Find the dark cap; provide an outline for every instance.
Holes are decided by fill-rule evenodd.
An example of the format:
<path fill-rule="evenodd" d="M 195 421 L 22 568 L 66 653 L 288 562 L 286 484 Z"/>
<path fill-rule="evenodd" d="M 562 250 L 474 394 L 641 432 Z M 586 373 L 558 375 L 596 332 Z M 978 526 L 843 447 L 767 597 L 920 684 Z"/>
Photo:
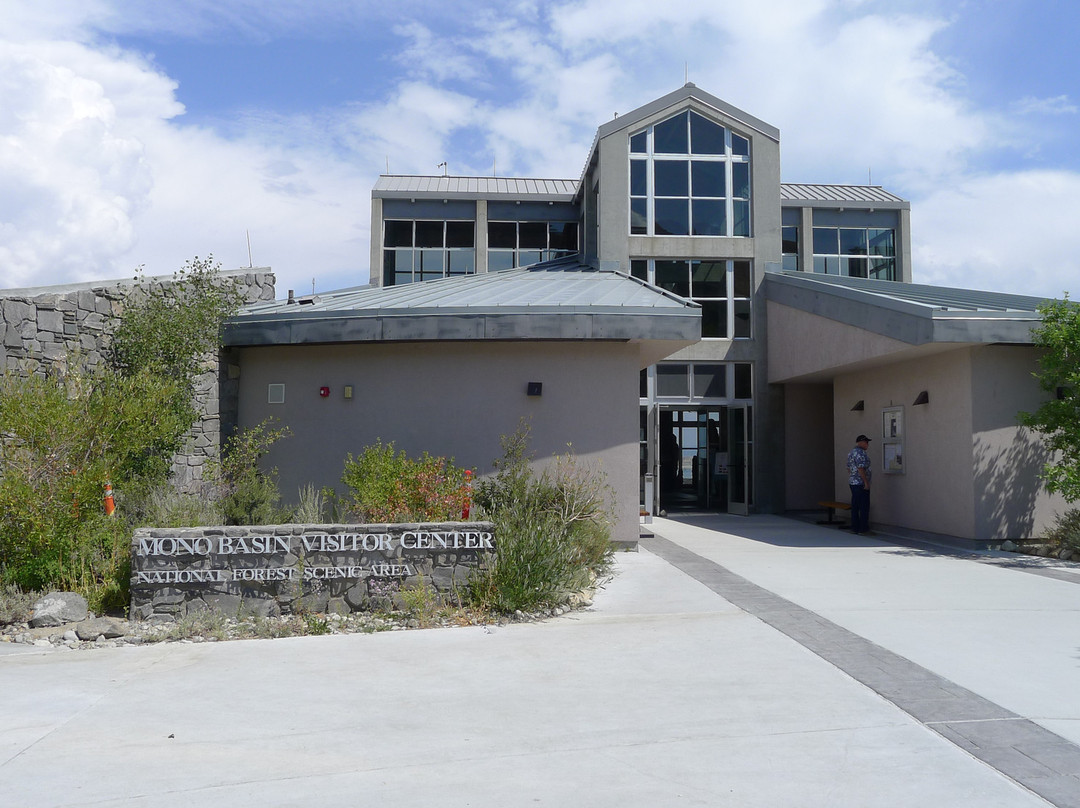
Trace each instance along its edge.
<path fill-rule="evenodd" d="M 857 443 L 865 441 L 870 442 L 870 438 L 863 434 L 860 434 L 855 441 Z"/>

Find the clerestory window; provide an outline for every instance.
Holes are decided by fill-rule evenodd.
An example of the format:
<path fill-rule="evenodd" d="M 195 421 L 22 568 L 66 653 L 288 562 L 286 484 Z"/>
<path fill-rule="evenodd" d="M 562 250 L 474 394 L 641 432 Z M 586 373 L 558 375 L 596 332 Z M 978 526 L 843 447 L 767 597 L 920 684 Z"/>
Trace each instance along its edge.
<path fill-rule="evenodd" d="M 740 339 L 752 337 L 751 302 L 751 265 L 749 261 L 735 260 L 631 260 L 631 275 L 701 304 L 702 338 Z"/>
<path fill-rule="evenodd" d="M 892 229 L 874 228 L 825 227 L 813 227 L 813 266 L 817 273 L 886 280 L 896 280 L 895 233 Z"/>
<path fill-rule="evenodd" d="M 685 111 L 630 136 L 630 233 L 647 235 L 734 236 L 749 237 L 751 232 L 750 209 L 751 190 L 749 140 L 692 111 Z"/>
<path fill-rule="evenodd" d="M 385 220 L 384 228 L 383 285 L 389 286 L 475 273 L 475 223 L 468 221 Z"/>

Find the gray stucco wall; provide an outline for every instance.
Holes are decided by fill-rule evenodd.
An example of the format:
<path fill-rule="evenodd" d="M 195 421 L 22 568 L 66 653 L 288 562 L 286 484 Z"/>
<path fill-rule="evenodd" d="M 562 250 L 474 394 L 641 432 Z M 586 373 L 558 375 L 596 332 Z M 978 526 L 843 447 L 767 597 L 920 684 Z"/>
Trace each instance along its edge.
<path fill-rule="evenodd" d="M 1036 347 L 994 345 L 976 348 L 971 352 L 973 416 L 972 453 L 975 482 L 975 529 L 977 535 L 997 539 L 1039 536 L 1068 505 L 1060 495 L 1050 495 L 1037 477 L 1049 456 L 1037 435 L 1018 426 L 1016 416 L 1019 411 L 1034 411 L 1046 398 L 1032 375 L 1038 351 Z"/>
<path fill-rule="evenodd" d="M 272 416 L 293 435 L 275 445 L 265 461 L 279 470 L 281 489 L 287 500 L 295 500 L 300 485 L 338 486 L 347 452 L 357 454 L 380 438 L 415 457 L 422 452 L 453 458 L 459 466 L 474 467 L 480 475 L 492 472 L 492 461 L 501 456 L 500 437 L 514 432 L 521 418 L 528 419 L 532 432 L 531 449 L 538 467 L 571 447 L 582 461 L 600 465 L 618 498 L 616 539 L 633 541 L 638 535 L 638 348 L 630 343 L 566 342 L 401 343 L 238 348 L 236 355 L 240 370 L 239 426 L 246 429 Z M 267 384 L 285 384 L 285 404 L 268 405 Z M 542 396 L 525 395 L 528 382 L 542 382 Z M 343 386 L 354 385 L 354 399 L 344 400 Z M 330 396 L 320 397 L 319 388 L 330 387 Z"/>
<path fill-rule="evenodd" d="M 784 505 L 787 510 L 806 510 L 818 508 L 817 502 L 835 499 L 833 478 L 835 468 L 833 422 L 832 424 L 833 398 L 831 384 L 791 384 L 784 386 L 784 464 L 785 472 Z"/>
<path fill-rule="evenodd" d="M 125 279 L 46 287 L 0 290 L 0 364 L 6 373 L 22 376 L 44 373 L 78 359 L 93 367 L 102 361 L 115 323 L 123 311 L 125 299 L 139 286 L 134 281 Z M 227 366 L 219 364 L 215 357 L 208 357 L 205 371 L 196 382 L 196 404 L 203 415 L 191 430 L 186 451 L 173 458 L 173 477 L 177 485 L 186 490 L 198 488 L 205 460 L 219 454 L 223 425 L 219 402 L 236 400 Z M 245 301 L 274 300 L 274 276 L 268 268 L 222 272 L 222 276 L 238 282 Z M 144 285 L 161 288 L 171 283 L 171 276 L 145 278 Z"/>

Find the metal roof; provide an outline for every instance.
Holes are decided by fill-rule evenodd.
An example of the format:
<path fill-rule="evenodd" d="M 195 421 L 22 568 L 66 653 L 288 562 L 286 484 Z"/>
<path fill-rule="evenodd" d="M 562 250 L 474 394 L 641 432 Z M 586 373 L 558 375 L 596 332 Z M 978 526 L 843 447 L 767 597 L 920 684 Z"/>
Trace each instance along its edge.
<path fill-rule="evenodd" d="M 1031 329 L 1041 321 L 1037 308 L 1044 298 L 936 286 L 798 272 L 766 272 L 766 293 L 769 300 L 912 344 L 943 343 L 992 343 L 1031 344 Z"/>
<path fill-rule="evenodd" d="M 365 286 L 285 301 L 251 304 L 225 323 L 225 345 L 255 345 L 416 340 L 588 339 L 679 342 L 679 348 L 700 338 L 700 306 L 620 272 L 582 265 L 575 256 L 525 268 L 449 278 L 386 288 Z M 669 345 L 664 356 L 679 349 Z"/>
<path fill-rule="evenodd" d="M 781 183 L 781 203 L 788 202 L 817 202 L 833 204 L 840 203 L 875 203 L 894 207 L 899 206 L 908 207 L 909 202 L 879 186 L 817 184 Z"/>
<path fill-rule="evenodd" d="M 578 181 L 566 179 L 440 176 L 402 175 L 381 175 L 373 188 L 373 196 L 383 198 L 440 198 L 447 196 L 490 199 L 503 197 L 511 199 L 527 198 L 539 201 L 572 201 L 577 189 Z"/>

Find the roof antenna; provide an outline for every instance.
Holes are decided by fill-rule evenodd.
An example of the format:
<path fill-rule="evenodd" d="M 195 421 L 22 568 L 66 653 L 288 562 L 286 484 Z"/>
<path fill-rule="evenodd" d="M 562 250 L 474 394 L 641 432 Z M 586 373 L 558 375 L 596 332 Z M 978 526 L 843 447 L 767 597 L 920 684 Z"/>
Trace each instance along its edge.
<path fill-rule="evenodd" d="M 872 186 L 872 167 L 868 167 L 868 186 Z"/>
<path fill-rule="evenodd" d="M 386 172 L 388 176 L 390 174 L 389 159 L 388 155 L 386 155 Z"/>
<path fill-rule="evenodd" d="M 447 176 L 447 163 L 448 162 L 444 161 L 437 165 L 437 168 L 441 167 L 442 169 L 443 167 L 443 177 Z"/>
<path fill-rule="evenodd" d="M 314 276 L 312 279 L 312 295 L 315 295 L 315 290 L 316 280 Z"/>
<path fill-rule="evenodd" d="M 495 157 L 494 153 L 491 157 L 491 176 L 495 177 L 499 176 L 499 172 L 495 170 Z"/>
<path fill-rule="evenodd" d="M 684 83 L 689 83 L 688 70 L 688 62 L 684 62 Z"/>
<path fill-rule="evenodd" d="M 249 259 L 249 268 L 253 267 L 250 236 L 250 231 L 246 229 L 247 244 Z"/>

